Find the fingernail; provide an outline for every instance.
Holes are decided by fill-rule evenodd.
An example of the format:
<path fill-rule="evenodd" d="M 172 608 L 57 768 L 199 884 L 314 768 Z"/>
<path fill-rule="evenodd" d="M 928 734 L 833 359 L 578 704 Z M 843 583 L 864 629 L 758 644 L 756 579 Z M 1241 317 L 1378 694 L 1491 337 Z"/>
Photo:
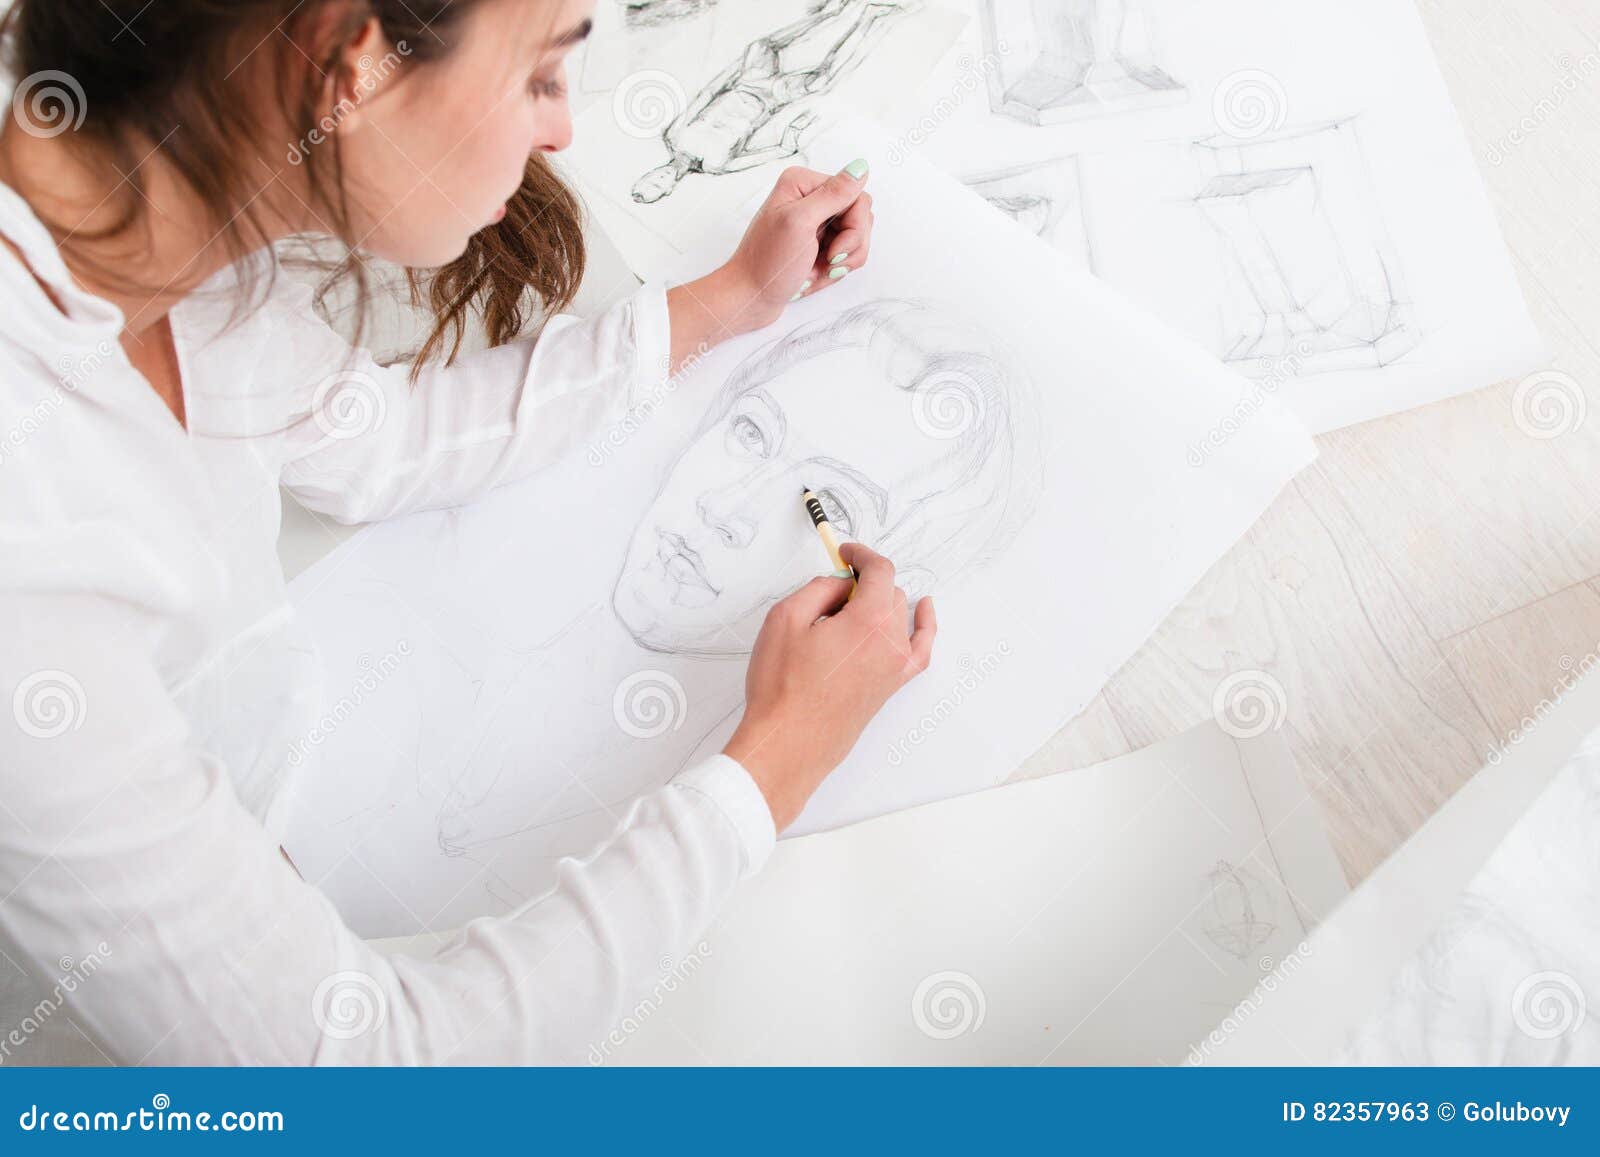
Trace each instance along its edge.
<path fill-rule="evenodd" d="M 847 260 L 850 255 L 849 250 L 838 254 L 831 259 L 830 265 L 836 266 Z"/>
<path fill-rule="evenodd" d="M 834 571 L 830 577 L 841 579 L 854 579 L 855 575 L 853 571 L 848 568 Z"/>
<path fill-rule="evenodd" d="M 791 303 L 801 300 L 804 295 L 812 286 L 814 282 L 808 279 L 802 286 L 800 290 L 790 300 Z"/>
<path fill-rule="evenodd" d="M 867 160 L 858 158 L 845 167 L 845 171 L 853 178 L 857 180 L 863 179 L 869 171 L 869 164 Z"/>
<path fill-rule="evenodd" d="M 850 271 L 848 267 L 839 266 L 832 269 L 829 274 L 830 280 L 837 280 L 846 276 Z"/>

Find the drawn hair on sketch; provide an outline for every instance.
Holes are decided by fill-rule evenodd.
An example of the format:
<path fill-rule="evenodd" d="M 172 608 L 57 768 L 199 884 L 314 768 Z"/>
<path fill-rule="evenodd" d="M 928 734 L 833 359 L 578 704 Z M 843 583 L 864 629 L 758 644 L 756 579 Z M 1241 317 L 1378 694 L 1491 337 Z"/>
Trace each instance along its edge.
<path fill-rule="evenodd" d="M 1031 385 L 984 336 L 928 303 L 883 298 L 796 329 L 745 360 L 721 388 L 636 529 L 614 591 L 612 609 L 638 644 L 650 650 L 704 657 L 746 654 L 769 606 L 826 568 L 826 556 L 802 507 L 802 489 L 812 488 L 842 535 L 866 542 L 895 561 L 898 582 L 913 599 L 950 584 L 1003 553 L 1032 513 L 1043 485 L 1038 425 Z"/>
<path fill-rule="evenodd" d="M 631 29 L 654 28 L 695 17 L 715 7 L 719 0 L 615 0 L 622 7 L 625 25 Z"/>
<path fill-rule="evenodd" d="M 803 18 L 748 45 L 737 59 L 706 85 L 666 127 L 661 137 L 670 159 L 642 175 L 632 187 L 632 200 L 650 205 L 670 196 L 683 179 L 692 174 L 727 175 L 796 156 L 815 117 L 808 106 L 831 90 L 860 64 L 889 21 L 920 8 L 920 0 L 818 0 Z"/>

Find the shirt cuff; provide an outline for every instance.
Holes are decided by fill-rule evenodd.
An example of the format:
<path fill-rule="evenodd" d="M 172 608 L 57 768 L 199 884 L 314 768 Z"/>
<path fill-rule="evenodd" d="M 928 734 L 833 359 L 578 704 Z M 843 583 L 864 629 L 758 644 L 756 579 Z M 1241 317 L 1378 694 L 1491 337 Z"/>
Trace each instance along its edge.
<path fill-rule="evenodd" d="M 634 294 L 632 304 L 636 372 L 631 402 L 636 405 L 648 398 L 657 398 L 673 375 L 671 326 L 666 282 L 649 282 Z"/>
<path fill-rule="evenodd" d="M 695 791 L 711 799 L 738 833 L 744 852 L 744 875 L 752 875 L 762 867 L 774 848 L 777 834 L 770 808 L 765 797 L 745 768 L 729 756 L 719 754 L 683 772 L 672 781 L 673 787 Z"/>

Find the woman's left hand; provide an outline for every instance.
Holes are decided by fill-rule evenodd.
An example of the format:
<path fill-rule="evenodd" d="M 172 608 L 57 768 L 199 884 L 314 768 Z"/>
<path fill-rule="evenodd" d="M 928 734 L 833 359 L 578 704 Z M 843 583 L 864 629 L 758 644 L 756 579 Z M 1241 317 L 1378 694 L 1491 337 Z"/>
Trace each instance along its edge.
<path fill-rule="evenodd" d="M 868 173 L 867 161 L 857 160 L 833 177 L 797 166 L 785 170 L 750 225 L 730 262 L 705 278 L 672 291 L 674 362 L 679 365 L 699 348 L 707 348 L 728 337 L 764 327 L 778 319 L 790 303 L 823 290 L 865 265 L 869 257 L 874 216 L 871 196 L 864 191 Z"/>

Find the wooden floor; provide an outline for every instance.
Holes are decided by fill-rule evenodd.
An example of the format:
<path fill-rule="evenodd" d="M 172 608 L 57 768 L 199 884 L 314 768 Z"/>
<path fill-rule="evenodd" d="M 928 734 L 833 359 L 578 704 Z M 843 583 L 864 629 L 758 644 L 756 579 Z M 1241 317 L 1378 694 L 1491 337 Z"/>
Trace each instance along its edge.
<path fill-rule="evenodd" d="M 1562 685 L 1600 661 L 1600 2 L 1579 0 L 1422 0 L 1419 5 L 1495 206 L 1535 319 L 1555 353 L 1553 365 L 1584 389 L 1592 411 L 1578 428 L 1554 438 L 1532 438 L 1514 420 L 1515 382 L 1321 437 L 1321 455 L 1083 714 L 1018 774 L 1029 776 L 1086 765 L 1174 735 L 1211 717 L 1216 689 L 1232 673 L 1257 670 L 1283 690 L 1283 730 L 1319 803 L 1351 883 L 1361 880 L 1489 758 Z M 1536 118 L 1537 128 L 1495 165 L 1491 148 L 1559 87 L 1562 101 Z"/>

